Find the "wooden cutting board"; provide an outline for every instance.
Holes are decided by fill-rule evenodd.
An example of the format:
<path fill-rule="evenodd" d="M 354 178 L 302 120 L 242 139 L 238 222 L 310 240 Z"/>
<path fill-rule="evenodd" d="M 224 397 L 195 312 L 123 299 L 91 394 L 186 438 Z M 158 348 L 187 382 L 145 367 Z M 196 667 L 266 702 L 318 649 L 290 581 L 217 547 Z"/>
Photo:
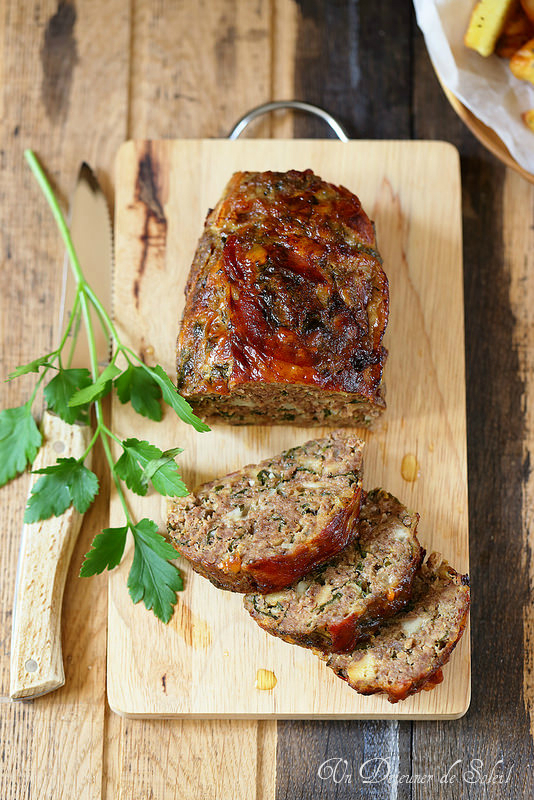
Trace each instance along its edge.
<path fill-rule="evenodd" d="M 376 225 L 378 242 L 390 283 L 391 309 L 386 341 L 390 354 L 385 373 L 388 409 L 379 430 L 366 434 L 365 487 L 383 486 L 421 514 L 419 536 L 427 551 L 438 550 L 461 572 L 468 571 L 468 532 L 460 177 L 458 152 L 450 145 L 438 142 L 312 141 L 193 141 L 127 142 L 118 152 L 116 178 L 116 260 L 114 315 L 122 337 L 151 364 L 160 363 L 174 376 L 174 344 L 182 312 L 184 285 L 207 210 L 215 205 L 230 175 L 237 170 L 279 170 L 311 168 L 328 182 L 341 183 L 357 194 Z M 470 697 L 470 654 L 468 630 L 444 671 L 444 683 L 394 706 L 382 697 L 364 697 L 355 693 L 309 651 L 284 643 L 261 631 L 242 608 L 242 596 L 217 590 L 179 560 L 186 581 L 171 622 L 165 627 L 140 605 L 132 605 L 125 585 L 132 555 L 131 549 L 109 580 L 108 696 L 111 707 L 120 714 L 143 717 L 372 718 L 454 718 L 466 713 Z M 190 487 L 325 433 L 321 428 L 215 426 L 210 433 L 199 434 L 168 413 L 158 425 L 115 402 L 112 423 L 118 436 L 145 438 L 164 448 L 181 445 L 186 451 L 178 458 L 184 478 Z M 144 498 L 128 496 L 134 515 L 154 517 L 165 529 L 166 501 L 155 493 Z M 116 495 L 111 497 L 111 525 L 122 525 L 122 511 Z M 268 670 L 277 680 L 273 689 L 261 689 L 258 670 Z"/>

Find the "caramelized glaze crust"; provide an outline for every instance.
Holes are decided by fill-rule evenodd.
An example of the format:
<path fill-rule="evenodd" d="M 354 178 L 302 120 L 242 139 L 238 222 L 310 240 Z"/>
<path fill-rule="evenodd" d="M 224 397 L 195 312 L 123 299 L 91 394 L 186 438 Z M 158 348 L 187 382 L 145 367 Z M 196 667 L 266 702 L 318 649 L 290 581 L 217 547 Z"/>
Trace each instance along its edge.
<path fill-rule="evenodd" d="M 343 187 L 334 187 L 309 171 L 235 173 L 218 205 L 208 215 L 186 288 L 186 303 L 177 349 L 178 388 L 205 417 L 219 411 L 231 422 L 259 421 L 270 399 L 277 398 L 267 413 L 277 421 L 345 422 L 346 407 L 338 411 L 334 395 L 345 393 L 351 417 L 358 417 L 358 401 L 370 418 L 384 407 L 380 387 L 386 352 L 381 343 L 388 317 L 388 285 L 376 247 L 374 228 L 356 196 Z M 289 406 L 280 402 L 284 388 L 302 387 L 309 401 L 303 406 L 291 395 Z M 247 390 L 268 386 L 272 390 L 265 400 L 255 394 L 252 404 L 245 399 Z M 313 410 L 326 399 L 335 409 L 328 414 Z M 235 392 L 237 400 L 234 405 L 228 400 Z"/>

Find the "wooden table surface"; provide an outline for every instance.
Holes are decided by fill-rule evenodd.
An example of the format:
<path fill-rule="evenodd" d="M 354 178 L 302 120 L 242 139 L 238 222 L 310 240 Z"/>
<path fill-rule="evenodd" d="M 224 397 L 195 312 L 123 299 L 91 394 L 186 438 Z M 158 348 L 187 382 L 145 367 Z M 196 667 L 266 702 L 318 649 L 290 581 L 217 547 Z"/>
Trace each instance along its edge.
<path fill-rule="evenodd" d="M 39 153 L 63 199 L 68 198 L 81 158 L 93 164 L 112 202 L 112 164 L 118 146 L 127 138 L 222 137 L 245 110 L 267 100 L 297 98 L 323 105 L 342 121 L 353 138 L 439 138 L 455 143 L 461 154 L 463 188 L 470 533 L 471 544 L 473 679 L 472 707 L 463 719 L 447 722 L 372 722 L 140 721 L 120 719 L 107 708 L 105 689 L 106 627 L 106 578 L 78 579 L 79 565 L 93 535 L 107 523 L 107 493 L 88 514 L 75 551 L 66 590 L 63 621 L 66 686 L 37 701 L 12 703 L 8 698 L 11 613 L 16 565 L 28 477 L 24 475 L 2 490 L 0 639 L 2 644 L 0 726 L 2 763 L 1 800 L 93 799 L 268 800 L 371 798 L 532 798 L 534 786 L 534 630 L 532 538 L 533 481 L 530 463 L 534 434 L 534 187 L 500 164 L 478 144 L 449 107 L 434 76 L 410 4 L 379 0 L 174 0 L 80 0 L 73 2 L 4 0 L 0 4 L 0 143 L 1 375 L 51 348 L 57 337 L 58 275 L 64 252 L 51 217 L 23 160 L 23 148 L 32 147 Z M 254 135 L 285 137 L 328 135 L 320 122 L 283 115 L 257 123 Z M 24 380 L 2 385 L 1 406 L 16 406 L 26 399 L 29 383 Z"/>

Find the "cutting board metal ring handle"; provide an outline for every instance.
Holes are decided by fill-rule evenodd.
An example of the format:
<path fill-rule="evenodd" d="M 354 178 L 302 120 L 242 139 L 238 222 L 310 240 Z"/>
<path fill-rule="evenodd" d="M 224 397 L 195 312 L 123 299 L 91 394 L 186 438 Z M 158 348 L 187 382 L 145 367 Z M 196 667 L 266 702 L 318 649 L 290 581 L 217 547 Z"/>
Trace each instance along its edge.
<path fill-rule="evenodd" d="M 331 128 L 342 142 L 348 142 L 349 138 L 342 126 L 334 117 L 325 110 L 320 107 L 307 103 L 294 100 L 289 101 L 281 101 L 269 102 L 256 107 L 247 112 L 244 116 L 240 118 L 227 137 L 231 140 L 236 140 L 250 123 L 257 117 L 270 112 L 282 109 L 293 109 L 314 115 L 323 119 Z"/>

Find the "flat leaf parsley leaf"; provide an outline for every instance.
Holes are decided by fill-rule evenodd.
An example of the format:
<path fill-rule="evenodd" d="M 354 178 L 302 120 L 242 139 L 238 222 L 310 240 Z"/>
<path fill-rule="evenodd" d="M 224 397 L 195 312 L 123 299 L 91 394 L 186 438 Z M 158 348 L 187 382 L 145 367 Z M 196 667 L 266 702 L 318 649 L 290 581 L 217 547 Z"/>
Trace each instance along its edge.
<path fill-rule="evenodd" d="M 148 480 L 143 477 L 143 468 L 139 463 L 140 459 L 143 464 L 148 462 L 151 458 L 157 458 L 160 452 L 158 448 L 145 441 L 140 441 L 136 439 L 128 439 L 122 442 L 123 453 L 115 464 L 114 470 L 116 475 L 124 481 L 129 489 L 142 496 L 146 495 L 148 488 Z"/>
<path fill-rule="evenodd" d="M 72 504 L 82 515 L 88 509 L 98 492 L 98 480 L 95 474 L 80 461 L 72 457 L 67 458 L 58 458 L 55 465 L 34 471 L 41 476 L 32 488 L 30 497 L 27 504 L 24 519 L 25 523 L 33 523 L 54 516 L 59 516 Z"/>
<path fill-rule="evenodd" d="M 175 448 L 170 450 L 162 452 L 161 455 L 148 461 L 143 470 L 143 476 L 145 480 L 150 480 L 158 493 L 165 496 L 186 496 L 188 492 L 187 488 L 180 475 L 176 464 L 174 458 L 176 454 L 183 451 L 179 448 Z"/>
<path fill-rule="evenodd" d="M 32 463 L 41 444 L 42 436 L 31 413 L 31 407 L 27 404 L 18 407 L 5 409 L 0 412 L 0 485 L 2 485 L 26 468 L 28 463 Z"/>
<path fill-rule="evenodd" d="M 91 549 L 86 555 L 80 571 L 80 577 L 89 577 L 96 574 L 100 574 L 105 569 L 112 570 L 120 563 L 124 550 L 127 533 L 129 529 L 128 525 L 121 527 L 104 529 L 101 533 L 96 535 L 92 543 Z"/>
<path fill-rule="evenodd" d="M 145 368 L 140 366 L 129 365 L 127 369 L 115 380 L 115 386 L 121 403 L 130 402 L 136 412 L 155 421 L 160 421 L 162 417 L 162 411 L 160 403 L 162 392 L 160 386 Z"/>
<path fill-rule="evenodd" d="M 131 528 L 135 544 L 134 557 L 127 583 L 132 602 L 137 603 L 143 600 L 147 609 L 152 609 L 157 617 L 165 623 L 170 620 L 176 600 L 176 592 L 182 590 L 183 586 L 182 577 L 174 565 L 170 564 L 169 560 L 176 558 L 177 554 L 172 545 L 166 541 L 162 535 L 157 532 L 157 525 L 151 520 L 144 518 Z"/>
<path fill-rule="evenodd" d="M 210 430 L 209 426 L 197 417 L 194 413 L 189 403 L 178 393 L 177 389 L 168 375 L 160 365 L 154 367 L 148 368 L 161 389 L 164 402 L 171 406 L 182 420 L 188 424 L 192 425 L 198 432 L 206 432 Z"/>
<path fill-rule="evenodd" d="M 110 363 L 98 376 L 95 381 L 88 386 L 76 392 L 69 401 L 69 406 L 73 407 L 84 405 L 93 402 L 102 398 L 111 391 L 113 379 L 122 372 L 114 363 Z"/>
<path fill-rule="evenodd" d="M 164 452 L 157 447 L 144 440 L 130 438 L 122 442 L 123 453 L 115 465 L 115 472 L 126 484 L 133 491 L 142 496 L 146 495 L 149 480 L 157 492 L 165 496 L 183 496 L 187 495 L 187 489 L 180 476 L 177 465 L 174 461 L 174 456 L 181 452 L 181 448 L 175 448 Z"/>
<path fill-rule="evenodd" d="M 69 406 L 69 401 L 78 390 L 88 387 L 92 382 L 92 378 L 88 369 L 60 369 L 58 373 L 46 386 L 44 390 L 44 396 L 49 408 L 57 414 L 64 421 L 70 424 L 79 421 L 87 424 L 89 420 L 89 404 L 79 405 L 75 407 Z"/>
<path fill-rule="evenodd" d="M 18 366 L 13 372 L 9 374 L 7 380 L 10 381 L 26 374 L 33 373 L 37 373 L 41 367 L 45 366 L 48 367 L 54 367 L 50 360 L 55 354 L 53 353 L 49 353 L 23 365 Z"/>

